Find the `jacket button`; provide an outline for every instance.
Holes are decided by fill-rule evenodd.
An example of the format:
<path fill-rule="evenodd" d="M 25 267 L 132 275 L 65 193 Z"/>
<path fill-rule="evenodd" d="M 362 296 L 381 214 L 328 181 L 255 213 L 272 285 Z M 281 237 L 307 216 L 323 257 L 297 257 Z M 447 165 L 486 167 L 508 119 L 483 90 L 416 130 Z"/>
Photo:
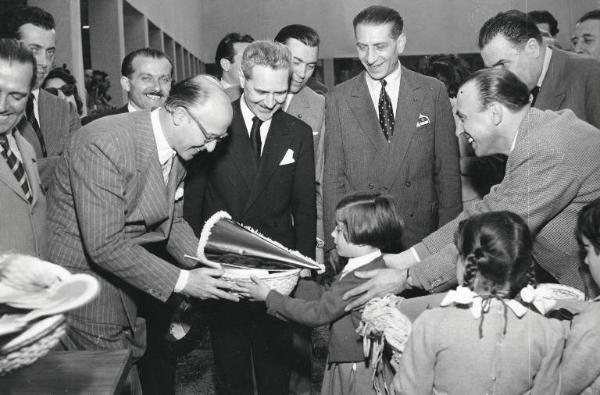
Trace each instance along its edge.
<path fill-rule="evenodd" d="M 410 217 L 414 217 L 415 213 L 414 211 L 410 211 L 409 214 Z"/>
<path fill-rule="evenodd" d="M 410 187 L 411 185 L 411 181 L 406 181 L 405 184 L 406 187 Z"/>
<path fill-rule="evenodd" d="M 298 114 L 297 116 L 298 118 L 302 118 L 302 114 Z"/>
<path fill-rule="evenodd" d="M 375 187 L 376 186 L 372 183 L 369 183 L 368 186 L 369 189 L 374 189 Z"/>

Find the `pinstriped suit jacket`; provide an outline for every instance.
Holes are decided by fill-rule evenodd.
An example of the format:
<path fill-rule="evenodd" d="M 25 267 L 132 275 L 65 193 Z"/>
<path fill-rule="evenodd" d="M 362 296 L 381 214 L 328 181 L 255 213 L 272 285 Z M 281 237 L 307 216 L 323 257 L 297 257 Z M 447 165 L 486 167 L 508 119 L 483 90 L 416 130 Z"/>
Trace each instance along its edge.
<path fill-rule="evenodd" d="M 103 118 L 88 125 L 75 134 L 57 166 L 49 197 L 50 257 L 52 261 L 65 267 L 71 271 L 89 273 L 99 279 L 102 288 L 99 297 L 84 307 L 75 311 L 72 315 L 90 322 L 132 326 L 138 313 L 134 295 L 141 290 L 164 302 L 171 295 L 179 274 L 178 268 L 148 252 L 143 246 L 147 244 L 166 241 L 167 251 L 183 266 L 183 254 L 195 254 L 198 241 L 189 225 L 177 213 L 181 213 L 175 201 L 175 189 L 181 186 L 185 172 L 178 158 L 174 161 L 168 186 L 164 183 L 151 123 L 149 110 Z"/>
<path fill-rule="evenodd" d="M 24 122 L 24 126 L 21 130 L 23 135 L 30 143 L 34 147 L 36 155 L 38 159 L 38 166 L 42 184 L 46 190 L 49 188 L 53 173 L 53 170 L 60 156 L 66 147 L 73 132 L 81 127 L 80 119 L 75 108 L 67 102 L 47 92 L 43 89 L 40 89 L 38 98 L 39 122 L 41 131 L 45 141 L 48 156 L 45 159 L 42 154 L 40 142 L 32 127 L 28 122 Z"/>
<path fill-rule="evenodd" d="M 394 134 L 391 143 L 387 142 L 381 131 L 377 115 L 366 82 L 365 72 L 335 87 L 327 98 L 325 145 L 325 161 L 323 185 L 325 235 L 329 235 L 335 226 L 335 207 L 345 194 L 359 191 L 382 192 L 393 196 L 400 215 L 405 219 L 405 228 L 402 237 L 403 246 L 409 247 L 459 214 L 461 209 L 461 190 L 459 168 L 458 148 L 451 108 L 445 87 L 438 81 L 402 67 Z M 420 115 L 427 116 L 430 122 L 417 127 Z M 333 248 L 332 237 L 326 237 L 326 251 Z"/>
<path fill-rule="evenodd" d="M 558 112 L 544 111 L 532 108 L 521 124 L 513 152 L 508 157 L 506 172 L 503 181 L 481 200 L 440 229 L 427 237 L 415 247 L 420 257 L 425 259 L 411 270 L 411 275 L 416 284 L 427 290 L 440 290 L 452 285 L 456 278 L 456 262 L 457 251 L 453 244 L 453 235 L 460 221 L 472 215 L 490 211 L 507 210 L 515 212 L 523 217 L 536 237 L 534 245 L 534 256 L 539 264 L 560 282 L 583 290 L 583 282 L 578 274 L 579 250 L 575 234 L 577 215 L 583 206 L 600 196 L 600 135 L 599 130 L 577 118 L 571 110 L 563 110 Z"/>
<path fill-rule="evenodd" d="M 26 200 L 23 190 L 2 156 L 0 156 L 0 253 L 11 252 L 26 254 L 36 256 L 42 259 L 47 259 L 46 236 L 46 199 L 41 188 L 34 149 L 17 131 L 14 135 L 21 156 L 23 167 L 26 173 L 31 191 L 33 195 L 33 205 Z"/>

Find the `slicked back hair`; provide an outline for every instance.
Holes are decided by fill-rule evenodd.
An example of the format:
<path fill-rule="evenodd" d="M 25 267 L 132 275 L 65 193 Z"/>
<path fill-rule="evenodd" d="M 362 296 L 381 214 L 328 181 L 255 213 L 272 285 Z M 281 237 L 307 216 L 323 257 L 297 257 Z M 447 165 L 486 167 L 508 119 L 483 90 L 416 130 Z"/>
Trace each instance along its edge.
<path fill-rule="evenodd" d="M 284 27 L 279 31 L 274 40 L 285 45 L 289 39 L 295 39 L 299 41 L 305 45 L 309 47 L 318 47 L 320 43 L 320 39 L 318 33 L 313 29 L 311 27 L 299 24 L 293 24 Z"/>
<path fill-rule="evenodd" d="M 247 34 L 243 35 L 239 33 L 234 32 L 226 35 L 219 43 L 217 47 L 215 58 L 215 63 L 217 67 L 219 76 L 221 76 L 223 71 L 220 64 L 220 59 L 226 59 L 232 63 L 235 55 L 234 43 L 251 43 L 255 40 L 251 36 Z"/>
<path fill-rule="evenodd" d="M 171 66 L 171 78 L 173 75 L 174 69 L 172 60 L 164 53 L 162 51 L 151 48 L 142 48 L 133 51 L 127 54 L 124 58 L 122 62 L 121 69 L 121 75 L 127 77 L 131 76 L 135 71 L 133 68 L 133 62 L 136 57 L 146 57 L 158 59 L 162 59 L 163 58 L 168 60 Z"/>
<path fill-rule="evenodd" d="M 592 19 L 595 20 L 600 20 L 600 9 L 596 9 L 588 12 L 583 15 L 577 22 L 578 23 L 584 22 L 584 21 Z"/>
<path fill-rule="evenodd" d="M 548 23 L 550 31 L 548 32 L 553 36 L 559 33 L 558 24 L 557 20 L 554 17 L 549 11 L 545 10 L 536 10 L 526 13 L 536 24 Z"/>
<path fill-rule="evenodd" d="M 15 39 L 0 39 L 0 59 L 5 61 L 11 64 L 15 62 L 32 65 L 32 76 L 30 84 L 30 89 L 34 88 L 36 81 L 36 62 L 32 53 L 25 46 Z"/>
<path fill-rule="evenodd" d="M 353 26 L 356 33 L 357 24 L 383 25 L 391 22 L 392 26 L 391 34 L 394 39 L 398 38 L 403 31 L 403 20 L 400 14 L 395 10 L 388 7 L 375 5 L 364 9 L 356 15 L 353 21 Z"/>
<path fill-rule="evenodd" d="M 517 112 L 529 104 L 529 91 L 526 85 L 514 74 L 508 70 L 499 68 L 488 68 L 479 70 L 469 76 L 462 85 L 463 86 L 471 82 L 475 83 L 482 109 L 487 108 L 489 104 L 496 102 L 503 105 L 513 112 Z"/>
<path fill-rule="evenodd" d="M 46 30 L 50 30 L 55 29 L 55 22 L 53 16 L 49 13 L 41 8 L 33 6 L 27 6 L 25 7 L 19 7 L 14 10 L 14 13 L 12 18 L 11 29 L 12 38 L 21 39 L 19 28 L 28 23 Z"/>
<path fill-rule="evenodd" d="M 499 13 L 485 22 L 481 28 L 479 33 L 478 46 L 481 49 L 497 36 L 501 35 L 515 46 L 522 48 L 530 38 L 534 38 L 541 45 L 543 41 L 541 33 L 533 19 L 523 12 L 518 10 L 511 10 Z"/>
<path fill-rule="evenodd" d="M 261 65 L 275 70 L 284 69 L 290 70 L 291 62 L 291 54 L 288 48 L 283 44 L 272 41 L 263 40 L 251 43 L 245 50 L 242 58 L 241 69 L 246 79 L 251 79 L 251 74 L 253 67 Z"/>

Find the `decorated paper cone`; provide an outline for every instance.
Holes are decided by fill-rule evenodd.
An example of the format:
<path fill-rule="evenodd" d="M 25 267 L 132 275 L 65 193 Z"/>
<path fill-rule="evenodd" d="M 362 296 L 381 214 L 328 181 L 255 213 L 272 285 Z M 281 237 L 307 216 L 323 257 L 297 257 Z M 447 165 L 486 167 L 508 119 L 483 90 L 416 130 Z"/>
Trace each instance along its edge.
<path fill-rule="evenodd" d="M 203 262 L 213 263 L 207 258 L 207 254 L 234 254 L 247 257 L 258 258 L 281 263 L 285 266 L 293 268 L 302 268 L 318 270 L 324 270 L 324 267 L 312 259 L 301 254 L 297 251 L 290 250 L 279 243 L 266 237 L 255 230 L 233 221 L 228 213 L 221 211 L 214 214 L 205 224 L 201 233 L 197 254 Z"/>

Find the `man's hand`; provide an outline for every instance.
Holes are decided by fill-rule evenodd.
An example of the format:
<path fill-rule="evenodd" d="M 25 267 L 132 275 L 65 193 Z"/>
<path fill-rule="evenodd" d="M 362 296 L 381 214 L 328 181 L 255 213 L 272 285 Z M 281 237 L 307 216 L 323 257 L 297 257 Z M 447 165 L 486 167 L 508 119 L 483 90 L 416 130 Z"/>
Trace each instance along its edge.
<path fill-rule="evenodd" d="M 391 269 L 377 269 L 369 271 L 358 271 L 354 274 L 360 278 L 370 278 L 366 282 L 348 291 L 343 295 L 343 299 L 347 300 L 354 297 L 356 298 L 346 306 L 345 311 L 349 311 L 363 305 L 374 297 L 381 297 L 389 293 L 396 294 L 401 292 L 406 288 L 407 270 Z"/>
<path fill-rule="evenodd" d="M 390 268 L 403 270 L 407 269 L 417 263 L 418 263 L 416 258 L 410 249 L 409 249 L 397 254 L 384 254 L 383 258 L 386 264 Z"/>
<path fill-rule="evenodd" d="M 203 300 L 210 299 L 223 299 L 237 302 L 240 298 L 236 295 L 226 291 L 240 292 L 244 290 L 234 283 L 220 279 L 224 272 L 222 269 L 210 268 L 198 268 L 189 271 L 189 277 L 186 285 L 181 293 L 189 296 Z"/>

